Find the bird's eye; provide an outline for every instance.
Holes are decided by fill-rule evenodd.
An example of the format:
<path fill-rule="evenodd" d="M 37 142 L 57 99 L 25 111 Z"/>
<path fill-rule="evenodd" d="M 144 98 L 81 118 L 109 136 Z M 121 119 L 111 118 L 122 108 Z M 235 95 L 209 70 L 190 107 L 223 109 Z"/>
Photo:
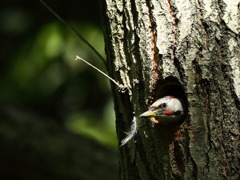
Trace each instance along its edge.
<path fill-rule="evenodd" d="M 163 103 L 159 106 L 162 108 L 166 108 L 166 103 Z"/>

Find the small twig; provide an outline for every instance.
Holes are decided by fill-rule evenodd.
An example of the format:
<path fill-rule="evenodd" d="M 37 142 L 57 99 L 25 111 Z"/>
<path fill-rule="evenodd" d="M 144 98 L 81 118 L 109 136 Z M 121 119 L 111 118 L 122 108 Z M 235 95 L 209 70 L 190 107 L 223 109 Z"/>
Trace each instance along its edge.
<path fill-rule="evenodd" d="M 82 61 L 96 70 L 106 77 L 114 83 L 120 88 L 121 88 L 120 84 L 118 83 L 112 78 L 102 71 L 93 65 L 91 64 L 87 61 L 82 58 L 81 58 L 78 56 L 77 55 L 75 60 L 81 60 Z"/>
<path fill-rule="evenodd" d="M 51 8 L 50 7 L 45 1 L 41 0 L 39 0 L 41 4 L 42 3 L 57 19 L 58 19 L 74 32 L 78 37 L 80 39 L 96 54 L 102 61 L 105 66 L 106 66 L 106 62 L 105 60 L 100 54 L 86 39 L 78 32 L 76 28 L 75 28 L 71 25 L 69 24 L 63 19 Z"/>

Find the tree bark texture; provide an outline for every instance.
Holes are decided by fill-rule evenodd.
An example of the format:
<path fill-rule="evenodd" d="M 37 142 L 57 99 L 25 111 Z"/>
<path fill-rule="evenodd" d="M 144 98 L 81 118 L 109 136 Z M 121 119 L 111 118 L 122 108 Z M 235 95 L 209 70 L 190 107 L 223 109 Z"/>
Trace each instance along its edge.
<path fill-rule="evenodd" d="M 137 119 L 138 131 L 134 139 L 124 146 L 119 147 L 120 157 L 120 179 L 142 179 L 147 180 L 162 179 L 182 179 L 186 180 L 195 179 L 203 180 L 208 179 L 214 180 L 227 179 L 235 180 L 239 179 L 239 127 L 240 69 L 239 12 L 239 0 L 150 0 L 124 0 L 120 1 L 106 0 L 102 3 L 105 33 L 106 48 L 109 74 L 122 85 L 121 89 L 112 84 L 115 105 L 117 133 L 119 140 L 124 138 L 125 132 L 129 131 L 133 117 Z M 138 118 L 155 100 L 167 94 L 177 95 L 184 98 L 188 107 L 188 115 L 182 124 L 166 126 L 159 124 L 154 125 L 148 119 Z"/>

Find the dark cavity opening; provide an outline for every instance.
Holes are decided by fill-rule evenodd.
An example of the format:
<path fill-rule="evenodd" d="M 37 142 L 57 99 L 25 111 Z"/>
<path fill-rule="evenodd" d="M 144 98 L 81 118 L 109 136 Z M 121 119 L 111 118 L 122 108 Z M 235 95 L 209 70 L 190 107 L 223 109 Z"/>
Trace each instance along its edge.
<path fill-rule="evenodd" d="M 165 96 L 174 96 L 180 100 L 182 102 L 185 116 L 184 117 L 182 121 L 187 117 L 188 111 L 188 103 L 186 94 L 184 88 L 178 80 L 177 78 L 173 77 L 168 77 L 163 80 L 160 80 L 157 82 L 155 94 L 153 98 L 154 102 L 159 99 Z"/>

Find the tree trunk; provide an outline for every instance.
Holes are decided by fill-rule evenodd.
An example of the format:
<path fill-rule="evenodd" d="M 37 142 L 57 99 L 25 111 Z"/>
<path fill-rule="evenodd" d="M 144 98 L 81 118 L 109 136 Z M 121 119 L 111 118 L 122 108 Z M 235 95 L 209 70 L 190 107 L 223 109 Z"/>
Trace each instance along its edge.
<path fill-rule="evenodd" d="M 142 179 L 147 180 L 162 179 L 182 179 L 186 180 L 195 179 L 209 179 L 213 180 L 228 179 L 235 180 L 239 179 L 239 123 L 240 71 L 239 10 L 239 0 L 227 0 L 213 1 L 199 0 L 195 1 L 159 0 L 148 1 L 144 0 L 119 1 L 105 0 L 102 4 L 105 32 L 106 49 L 109 74 L 125 88 L 119 88 L 113 84 L 112 89 L 114 97 L 116 116 L 117 135 L 120 141 L 131 126 L 132 119 L 136 116 L 138 129 L 136 137 L 123 146 L 119 147 L 120 157 L 120 173 L 121 179 Z M 139 118 L 140 114 L 146 111 L 155 100 L 167 94 L 179 96 L 184 99 L 188 109 L 188 115 L 182 124 L 168 126 L 161 124 L 153 124 L 148 119 Z"/>

